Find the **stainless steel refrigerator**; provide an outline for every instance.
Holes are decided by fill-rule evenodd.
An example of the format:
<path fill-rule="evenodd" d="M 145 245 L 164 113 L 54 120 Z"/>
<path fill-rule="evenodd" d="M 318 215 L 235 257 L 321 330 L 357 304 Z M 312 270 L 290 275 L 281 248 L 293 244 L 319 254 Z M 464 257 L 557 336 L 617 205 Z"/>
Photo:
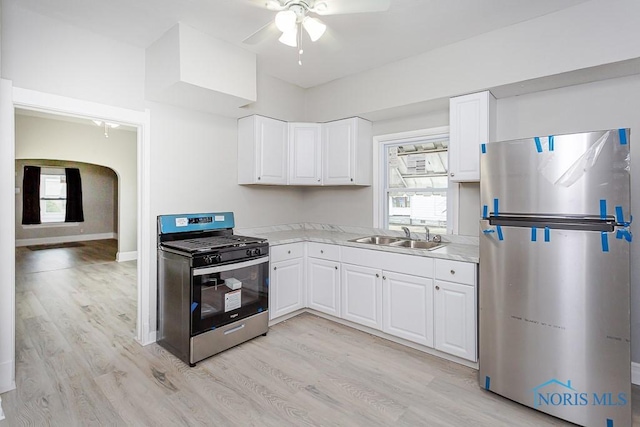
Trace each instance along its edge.
<path fill-rule="evenodd" d="M 631 427 L 630 296 L 629 248 L 632 237 L 630 229 L 629 129 L 614 129 L 605 131 L 549 136 L 485 144 L 481 145 L 481 208 L 479 310 L 479 380 L 481 387 L 538 410 L 584 426 Z"/>

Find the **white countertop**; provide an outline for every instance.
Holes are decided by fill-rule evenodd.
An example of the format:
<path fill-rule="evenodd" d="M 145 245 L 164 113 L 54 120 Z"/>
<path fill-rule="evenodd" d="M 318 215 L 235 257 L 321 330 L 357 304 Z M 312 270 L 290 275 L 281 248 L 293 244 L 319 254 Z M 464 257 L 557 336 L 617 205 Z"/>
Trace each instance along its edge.
<path fill-rule="evenodd" d="M 257 229 L 248 229 L 242 230 L 237 234 L 244 234 L 268 239 L 271 246 L 291 243 L 307 241 L 340 245 L 372 250 L 400 253 L 412 255 L 477 263 L 479 262 L 479 247 L 476 238 L 470 237 L 443 235 L 442 239 L 445 244 L 442 248 L 431 250 L 406 248 L 353 242 L 348 241 L 357 238 L 381 234 L 394 235 L 398 233 L 373 229 L 332 226 L 312 224 L 296 224 L 291 226 L 264 227 Z"/>

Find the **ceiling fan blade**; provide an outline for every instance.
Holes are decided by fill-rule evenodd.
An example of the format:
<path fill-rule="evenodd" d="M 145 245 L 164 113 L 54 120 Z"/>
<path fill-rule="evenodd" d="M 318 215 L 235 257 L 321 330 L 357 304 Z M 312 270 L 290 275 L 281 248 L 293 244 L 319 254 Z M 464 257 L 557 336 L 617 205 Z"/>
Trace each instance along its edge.
<path fill-rule="evenodd" d="M 381 12 L 389 9 L 391 1 L 389 0 L 317 0 L 314 5 L 314 10 L 312 11 L 320 15 L 331 15 L 356 13 L 373 12 Z"/>
<path fill-rule="evenodd" d="M 276 37 L 280 32 L 276 26 L 274 21 L 271 21 L 265 25 L 249 36 L 243 40 L 243 43 L 251 45 L 257 44 L 269 38 Z"/>
<path fill-rule="evenodd" d="M 282 10 L 285 8 L 280 0 L 247 0 L 250 4 L 257 7 L 264 8 L 271 10 Z"/>

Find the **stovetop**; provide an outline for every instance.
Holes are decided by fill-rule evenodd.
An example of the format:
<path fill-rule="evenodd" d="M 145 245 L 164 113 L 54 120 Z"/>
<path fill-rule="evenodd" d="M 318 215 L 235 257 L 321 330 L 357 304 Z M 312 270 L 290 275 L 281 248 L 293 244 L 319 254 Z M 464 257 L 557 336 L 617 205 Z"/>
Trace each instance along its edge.
<path fill-rule="evenodd" d="M 237 247 L 242 247 L 253 244 L 266 242 L 266 239 L 236 235 L 227 235 L 225 236 L 216 236 L 189 238 L 184 240 L 166 241 L 162 243 L 163 246 L 172 248 L 191 253 L 206 252 L 223 249 Z"/>

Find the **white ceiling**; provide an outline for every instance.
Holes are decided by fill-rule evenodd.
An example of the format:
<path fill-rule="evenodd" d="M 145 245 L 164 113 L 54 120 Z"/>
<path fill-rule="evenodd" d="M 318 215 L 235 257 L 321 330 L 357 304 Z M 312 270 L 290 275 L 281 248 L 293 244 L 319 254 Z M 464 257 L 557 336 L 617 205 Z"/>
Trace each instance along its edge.
<path fill-rule="evenodd" d="M 296 49 L 283 45 L 273 38 L 254 45 L 242 44 L 243 40 L 273 19 L 275 12 L 254 6 L 250 0 L 15 0 L 19 6 L 69 23 L 117 40 L 143 48 L 148 46 L 179 21 L 211 35 L 256 53 L 260 71 L 304 88 L 308 88 L 418 54 L 490 31 L 528 20 L 588 1 L 581 0 L 391 0 L 390 10 L 384 12 L 326 16 L 320 17 L 328 26 L 327 32 L 318 42 L 312 43 L 305 34 L 303 64 L 299 67 Z"/>

